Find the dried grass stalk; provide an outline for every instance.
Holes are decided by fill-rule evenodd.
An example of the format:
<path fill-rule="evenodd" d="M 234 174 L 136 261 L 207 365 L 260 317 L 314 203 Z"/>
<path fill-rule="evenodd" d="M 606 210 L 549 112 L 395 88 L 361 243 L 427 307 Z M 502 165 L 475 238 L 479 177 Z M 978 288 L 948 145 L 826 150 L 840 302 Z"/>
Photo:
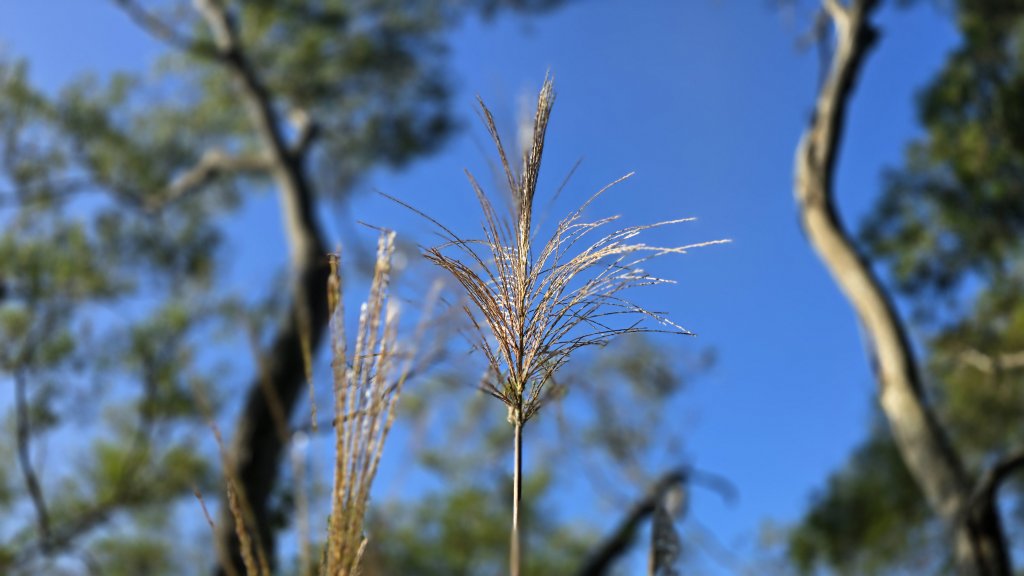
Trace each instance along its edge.
<path fill-rule="evenodd" d="M 672 247 L 652 246 L 633 239 L 649 229 L 695 220 L 686 218 L 618 229 L 581 248 L 584 242 L 620 217 L 614 216 L 588 222 L 583 219 L 584 210 L 611 188 L 630 177 L 631 173 L 607 185 L 559 222 L 552 236 L 542 246 L 534 246 L 533 206 L 548 121 L 554 100 L 553 83 L 547 78 L 539 95 L 531 147 L 523 154 L 521 171 L 513 172 L 489 109 L 480 101 L 482 117 L 496 146 L 515 208 L 511 218 L 500 215 L 472 174 L 467 173 L 483 213 L 483 238 L 466 240 L 429 216 L 399 200 L 391 198 L 435 223 L 447 242 L 425 250 L 427 259 L 451 273 L 464 289 L 471 305 L 464 307 L 474 329 L 473 343 L 487 358 L 490 373 L 482 385 L 485 391 L 502 401 L 510 409 L 510 422 L 527 422 L 542 406 L 544 387 L 575 350 L 585 346 L 606 344 L 613 336 L 637 332 L 692 333 L 662 315 L 639 306 L 620 295 L 627 289 L 675 282 L 650 275 L 640 267 L 650 259 L 667 254 L 680 254 L 694 248 L 727 242 L 722 240 Z"/>
<path fill-rule="evenodd" d="M 653 246 L 635 240 L 643 231 L 693 220 L 688 218 L 620 228 L 586 245 L 618 216 L 588 222 L 583 219 L 585 209 L 613 186 L 628 178 L 632 173 L 609 184 L 560 221 L 551 237 L 542 245 L 534 246 L 533 207 L 548 123 L 555 97 L 552 81 L 546 78 L 538 97 L 531 142 L 523 154 L 519 171 L 514 172 L 489 109 L 480 101 L 481 116 L 495 144 L 512 199 L 512 215 L 500 215 L 474 177 L 467 173 L 483 213 L 483 237 L 466 240 L 429 216 L 392 197 L 435 224 L 447 242 L 424 251 L 430 261 L 451 273 L 463 288 L 471 304 L 464 307 L 474 330 L 471 339 L 487 359 L 489 372 L 481 387 L 506 405 L 515 431 L 515 463 L 511 571 L 514 576 L 519 572 L 518 508 L 520 493 L 522 427 L 543 405 L 545 387 L 574 351 L 585 346 L 603 345 L 616 335 L 639 332 L 691 333 L 661 314 L 638 306 L 621 295 L 627 289 L 673 282 L 647 273 L 640 267 L 652 258 L 725 241 L 715 241 L 676 247 Z"/>
<path fill-rule="evenodd" d="M 395 234 L 386 231 L 379 238 L 376 265 L 367 301 L 361 306 L 354 350 L 349 354 L 344 324 L 344 309 L 337 275 L 332 275 L 332 312 L 331 327 L 335 408 L 336 458 L 332 506 L 324 565 L 325 573 L 332 576 L 357 575 L 367 541 L 363 527 L 371 485 L 376 473 L 385 441 L 394 419 L 397 400 L 411 367 L 412 351 L 400 347 L 397 336 L 398 324 L 398 306 L 388 300 L 388 289 Z M 332 263 L 332 270 L 337 270 L 336 263 Z"/>

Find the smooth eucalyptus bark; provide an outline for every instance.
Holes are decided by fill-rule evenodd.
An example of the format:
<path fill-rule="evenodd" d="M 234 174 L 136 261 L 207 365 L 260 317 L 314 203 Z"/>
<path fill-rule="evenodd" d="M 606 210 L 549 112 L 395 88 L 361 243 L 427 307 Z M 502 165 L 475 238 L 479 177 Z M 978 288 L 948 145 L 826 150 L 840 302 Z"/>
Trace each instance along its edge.
<path fill-rule="evenodd" d="M 819 92 L 812 119 L 797 151 L 795 192 L 806 236 L 855 310 L 866 333 L 879 387 L 879 399 L 901 457 L 932 510 L 951 534 L 956 570 L 963 576 L 1009 576 L 1010 570 L 1003 531 L 994 500 L 972 503 L 973 482 L 925 398 L 922 381 L 904 325 L 896 313 L 892 302 L 868 264 L 861 258 L 835 212 L 833 187 L 836 161 L 850 98 L 863 60 L 878 36 L 869 19 L 879 3 L 875 0 L 856 0 L 845 6 L 837 0 L 823 0 L 823 6 L 833 21 L 836 39 L 829 73 Z"/>

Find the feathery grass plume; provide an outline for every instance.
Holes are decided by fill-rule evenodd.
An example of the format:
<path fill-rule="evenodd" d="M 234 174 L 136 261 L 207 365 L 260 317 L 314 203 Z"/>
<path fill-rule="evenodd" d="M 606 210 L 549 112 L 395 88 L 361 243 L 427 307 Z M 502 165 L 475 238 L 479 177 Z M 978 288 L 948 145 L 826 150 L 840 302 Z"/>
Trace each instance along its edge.
<path fill-rule="evenodd" d="M 331 288 L 338 292 L 332 296 L 331 336 L 332 340 L 336 446 L 335 473 L 328 538 L 321 572 L 333 576 L 357 575 L 367 541 L 363 527 L 370 491 L 386 438 L 394 420 L 396 403 L 404 383 L 410 372 L 413 351 L 400 346 L 398 340 L 398 306 L 387 299 L 395 233 L 385 232 L 379 237 L 376 264 L 367 301 L 361 306 L 354 351 L 349 356 L 344 324 L 344 312 L 339 276 L 332 275 Z M 336 270 L 337 263 L 332 261 L 332 270 Z"/>
<path fill-rule="evenodd" d="M 603 344 L 616 335 L 638 332 L 691 333 L 661 314 L 636 305 L 620 294 L 627 289 L 673 282 L 647 274 L 640 266 L 652 258 L 727 241 L 723 240 L 676 247 L 653 246 L 634 240 L 640 233 L 653 228 L 686 222 L 693 218 L 669 220 L 646 225 L 625 227 L 604 235 L 586 247 L 581 246 L 619 217 L 585 221 L 582 212 L 608 189 L 633 175 L 629 174 L 609 184 L 559 222 L 552 236 L 542 245 L 534 247 L 533 207 L 548 122 L 555 96 L 551 79 L 546 78 L 538 97 L 531 142 L 523 154 L 520 171 L 514 173 L 490 111 L 479 98 L 481 116 L 495 144 L 512 199 L 513 213 L 508 217 L 499 214 L 473 175 L 466 172 L 483 212 L 483 238 L 466 240 L 424 213 L 394 198 L 438 226 L 446 243 L 424 251 L 430 261 L 451 273 L 464 289 L 472 305 L 464 307 L 474 329 L 473 342 L 486 358 L 490 370 L 481 387 L 507 406 L 515 437 L 513 520 L 510 560 L 511 573 L 516 576 L 519 570 L 518 504 L 520 499 L 522 426 L 536 414 L 543 403 L 545 387 L 575 349 Z"/>

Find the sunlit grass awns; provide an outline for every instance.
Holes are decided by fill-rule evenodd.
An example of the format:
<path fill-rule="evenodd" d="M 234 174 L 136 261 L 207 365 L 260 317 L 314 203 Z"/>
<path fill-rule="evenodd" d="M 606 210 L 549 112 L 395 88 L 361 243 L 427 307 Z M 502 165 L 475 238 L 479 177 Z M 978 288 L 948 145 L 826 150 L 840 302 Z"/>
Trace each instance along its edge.
<path fill-rule="evenodd" d="M 691 333 L 659 313 L 644 308 L 623 297 L 622 291 L 633 288 L 674 282 L 647 274 L 641 267 L 646 261 L 669 253 L 684 253 L 691 248 L 727 242 L 722 240 L 672 247 L 653 246 L 633 240 L 645 230 L 694 220 L 687 218 L 620 228 L 587 245 L 583 243 L 620 217 L 614 216 L 592 221 L 583 221 L 583 213 L 598 197 L 633 174 L 627 175 L 605 186 L 560 222 L 544 245 L 535 246 L 533 207 L 548 122 L 555 97 L 551 79 L 546 79 L 540 92 L 529 150 L 525 150 L 518 174 L 513 171 L 490 110 L 480 101 L 482 117 L 496 146 L 515 212 L 508 217 L 500 215 L 475 178 L 467 172 L 483 213 L 483 238 L 466 240 L 431 218 L 448 242 L 426 250 L 426 258 L 451 273 L 465 291 L 471 304 L 464 307 L 475 331 L 475 345 L 486 357 L 490 373 L 483 383 L 484 389 L 509 407 L 511 421 L 525 423 L 538 412 L 551 378 L 577 348 L 604 344 L 617 335 L 639 332 Z"/>
<path fill-rule="evenodd" d="M 559 222 L 550 238 L 542 245 L 534 246 L 533 209 L 548 123 L 555 97 L 551 78 L 546 78 L 539 94 L 531 140 L 517 172 L 513 171 L 491 112 L 480 100 L 481 116 L 495 144 L 511 198 L 512 215 L 500 215 L 475 178 L 467 172 L 483 213 L 483 238 L 466 239 L 415 208 L 411 208 L 437 225 L 447 242 L 424 251 L 427 259 L 449 272 L 464 289 L 469 302 L 464 308 L 473 328 L 474 345 L 485 355 L 489 371 L 482 383 L 483 389 L 506 405 L 514 432 L 514 456 L 510 575 L 519 576 L 521 563 L 519 514 L 522 474 L 522 428 L 541 409 L 549 383 L 575 350 L 586 346 L 603 345 L 617 335 L 640 332 L 691 333 L 661 314 L 636 305 L 621 294 L 628 289 L 673 282 L 647 273 L 640 267 L 650 259 L 670 253 L 685 253 L 688 249 L 725 242 L 721 240 L 674 247 L 653 246 L 634 240 L 644 231 L 693 219 L 677 219 L 621 228 L 585 243 L 619 218 L 614 216 L 592 221 L 583 220 L 583 212 L 597 198 L 632 174 L 610 183 Z"/>
<path fill-rule="evenodd" d="M 336 455 L 329 532 L 320 573 L 335 576 L 357 575 L 367 542 L 364 525 L 370 490 L 387 436 L 395 417 L 395 407 L 403 385 L 410 372 L 413 350 L 401 347 L 398 340 L 398 305 L 389 301 L 388 290 L 395 233 L 383 232 L 379 240 L 375 268 L 367 300 L 361 307 L 353 351 L 349 354 L 344 322 L 344 309 L 339 278 L 334 272 L 328 287 L 336 292 L 332 295 L 331 339 L 335 408 Z M 332 262 L 332 271 L 337 270 L 336 262 Z"/>

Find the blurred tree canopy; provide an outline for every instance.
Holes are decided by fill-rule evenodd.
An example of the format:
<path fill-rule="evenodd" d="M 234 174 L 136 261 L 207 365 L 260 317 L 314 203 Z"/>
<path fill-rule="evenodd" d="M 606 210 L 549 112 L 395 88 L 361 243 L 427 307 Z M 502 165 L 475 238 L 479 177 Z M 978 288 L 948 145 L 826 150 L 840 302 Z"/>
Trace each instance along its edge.
<path fill-rule="evenodd" d="M 295 523 L 294 475 L 278 480 L 289 441 L 274 419 L 308 423 L 308 415 L 292 415 L 306 381 L 306 366 L 326 327 L 326 239 L 315 214 L 319 203 L 346 199 L 369 169 L 382 164 L 400 166 L 441 146 L 459 124 L 450 108 L 451 80 L 445 69 L 446 34 L 464 18 L 514 11 L 537 14 L 562 6 L 566 0 L 348 1 L 322 0 L 143 2 L 112 1 L 135 23 L 169 50 L 148 72 L 83 76 L 54 94 L 32 86 L 29 63 L 6 54 L 0 62 L 0 331 L 0 379 L 11 383 L 14 399 L 6 408 L 0 454 L 18 465 L 0 468 L 0 573 L 37 574 L 66 569 L 102 574 L 169 574 L 202 572 L 214 564 L 214 551 L 192 491 L 218 501 L 223 465 L 242 484 L 259 528 L 257 536 L 273 558 L 277 532 Z M 369 574 L 499 574 L 507 546 L 505 504 L 505 454 L 492 439 L 505 428 L 484 423 L 477 408 L 446 432 L 445 441 L 463 441 L 467 452 L 423 450 L 424 466 L 446 484 L 446 490 L 375 511 L 370 526 L 383 534 L 370 548 Z M 661 423 L 661 403 L 679 391 L 682 378 L 642 341 L 629 341 L 580 375 L 584 414 L 564 415 L 579 434 L 552 451 L 586 443 L 599 465 L 626 471 L 617 486 L 639 486 L 648 479 L 651 453 L 678 440 Z M 277 194 L 290 259 L 274 284 L 240 293 L 230 278 L 231 263 L 239 254 L 226 250 L 227 228 L 256 194 Z M 536 494 L 526 515 L 531 564 L 563 574 L 578 566 L 599 535 L 552 519 L 538 508 L 550 500 L 554 476 L 542 472 L 526 487 Z M 405 417 L 415 422 L 453 393 L 465 396 L 466 383 L 440 378 L 409 393 Z M 238 414 L 230 439 L 233 460 L 221 463 L 207 422 Z M 217 539 L 238 563 L 235 535 L 228 515 L 220 516 Z M 284 574 L 303 570 L 289 551 L 278 563 Z M 640 407 L 628 416 L 611 409 L 624 401 Z"/>
<path fill-rule="evenodd" d="M 0 538 L 0 572 L 31 574 L 46 572 L 74 560 L 102 574 L 180 571 L 183 559 L 167 549 L 182 525 L 168 507 L 196 488 L 215 495 L 219 464 L 211 464 L 206 419 L 226 407 L 241 414 L 236 432 L 236 474 L 247 490 L 266 547 L 274 551 L 270 504 L 284 439 L 275 437 L 261 377 L 269 375 L 277 402 L 290 414 L 305 377 L 302 354 L 315 348 L 325 325 L 326 241 L 314 214 L 317 201 L 345 197 L 368 168 L 379 164 L 401 165 L 440 146 L 457 124 L 449 107 L 450 81 L 444 70 L 445 34 L 469 15 L 493 16 L 512 10 L 536 14 L 564 4 L 561 0 L 469 0 L 454 2 L 357 1 L 135 2 L 114 2 L 137 24 L 170 49 L 150 72 L 83 77 L 51 95 L 30 84 L 29 64 L 6 55 L 0 65 L 0 338 L 7 344 L 0 354 L 0 375 L 13 389 L 0 450 L 18 465 L 0 470 L 0 502 L 5 518 Z M 234 256 L 223 249 L 226 225 L 253 194 L 274 189 L 281 203 L 291 261 L 281 282 L 259 293 L 228 293 L 225 275 Z M 237 355 L 250 331 L 261 369 Z M 236 370 L 266 372 L 239 383 Z M 44 454 L 46 446 L 58 446 L 59 459 Z M 205 414 L 195 398 L 208 402 Z"/>
<path fill-rule="evenodd" d="M 962 0 L 952 4 L 953 15 L 962 35 L 962 44 L 950 54 L 940 73 L 919 95 L 918 109 L 926 135 L 908 145 L 904 166 L 886 172 L 882 194 L 860 228 L 862 252 L 886 272 L 886 278 L 911 310 L 922 353 L 928 394 L 957 451 L 975 478 L 1002 458 L 1020 452 L 1024 442 L 1024 299 L 1024 91 L 1024 2 L 990 0 Z M 868 439 L 830 480 L 790 538 L 790 556 L 805 573 L 825 565 L 842 574 L 882 574 L 903 566 L 915 574 L 948 570 L 948 545 L 893 447 L 885 425 L 875 425 Z M 1012 535 L 1021 528 L 1020 481 L 1008 481 L 1002 491 L 1003 519 Z"/>

